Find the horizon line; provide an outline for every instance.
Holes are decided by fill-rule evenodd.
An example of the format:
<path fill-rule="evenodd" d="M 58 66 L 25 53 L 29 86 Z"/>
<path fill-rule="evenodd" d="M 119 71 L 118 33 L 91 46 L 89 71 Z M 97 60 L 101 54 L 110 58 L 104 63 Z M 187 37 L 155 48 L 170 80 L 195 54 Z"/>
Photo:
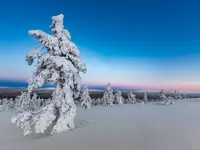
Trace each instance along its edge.
<path fill-rule="evenodd" d="M 200 91 L 200 87 L 199 86 L 183 85 L 172 86 L 168 85 L 162 86 L 162 87 L 150 85 L 127 85 L 111 83 L 111 87 L 117 89 L 132 90 L 164 90 L 175 90 L 192 91 Z M 106 88 L 106 86 L 108 82 L 106 84 L 100 83 L 96 83 L 86 82 L 88 83 L 82 82 L 81 86 L 87 86 L 91 88 L 91 89 L 98 88 Z M 23 80 L 7 79 L 3 78 L 5 79 L 0 78 L 0 84 L 3 82 L 6 83 L 4 82 L 16 83 L 21 84 L 19 83 L 28 84 L 28 82 L 27 80 Z M 23 88 L 19 86 L 15 87 L 3 85 L 2 86 L 0 85 L 0 87 L 15 88 Z M 22 87 L 25 88 L 26 88 L 26 86 Z M 54 85 L 49 85 L 52 86 Z"/>

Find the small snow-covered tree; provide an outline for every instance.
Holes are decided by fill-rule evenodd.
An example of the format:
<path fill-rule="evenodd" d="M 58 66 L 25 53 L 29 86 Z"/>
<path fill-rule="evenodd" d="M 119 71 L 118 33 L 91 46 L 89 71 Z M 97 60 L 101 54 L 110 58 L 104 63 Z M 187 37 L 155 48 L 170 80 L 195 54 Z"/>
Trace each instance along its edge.
<path fill-rule="evenodd" d="M 114 104 L 123 104 L 123 100 L 124 101 L 122 96 L 122 92 L 118 90 L 117 90 L 114 96 L 115 96 Z"/>
<path fill-rule="evenodd" d="M 20 113 L 24 111 L 22 110 L 25 109 L 25 105 L 24 107 L 25 102 L 29 101 L 30 97 L 29 96 L 31 95 L 27 95 L 27 92 L 21 92 L 21 94 L 15 98 L 15 104 L 14 109 L 15 107 L 16 111 Z"/>
<path fill-rule="evenodd" d="M 180 92 L 175 90 L 174 95 L 175 95 L 175 99 L 182 99 L 182 97 Z"/>
<path fill-rule="evenodd" d="M 106 90 L 103 95 L 102 102 L 103 100 L 104 105 L 109 106 L 113 105 L 114 100 L 114 96 L 113 91 L 111 87 L 111 84 L 109 83 L 108 82 Z"/>
<path fill-rule="evenodd" d="M 3 105 L 3 99 L 0 99 L 0 105 Z"/>
<path fill-rule="evenodd" d="M 174 97 L 176 98 L 177 93 L 178 93 L 176 89 L 174 92 Z"/>
<path fill-rule="evenodd" d="M 32 103 L 33 107 L 32 105 L 33 110 L 35 110 L 39 107 L 38 100 L 39 99 L 37 94 L 35 92 L 32 97 L 32 101 L 31 99 Z"/>
<path fill-rule="evenodd" d="M 99 98 L 93 98 L 92 100 L 92 104 L 93 106 L 102 105 L 103 104 L 101 99 Z"/>
<path fill-rule="evenodd" d="M 9 101 L 9 108 L 14 108 L 15 104 L 14 100 L 13 99 L 12 97 Z"/>
<path fill-rule="evenodd" d="M 75 128 L 74 120 L 76 115 L 76 106 L 74 102 L 74 99 L 79 96 L 80 89 L 81 85 L 81 81 L 80 72 L 86 73 L 86 67 L 85 63 L 81 60 L 79 51 L 75 44 L 70 41 L 71 37 L 69 32 L 64 29 L 63 20 L 65 15 L 52 16 L 52 23 L 51 27 L 52 35 L 48 34 L 41 30 L 33 30 L 29 31 L 29 34 L 36 38 L 43 45 L 38 49 L 34 49 L 27 54 L 26 60 L 30 66 L 37 57 L 37 67 L 29 83 L 28 88 L 28 92 L 22 94 L 18 99 L 20 104 L 18 110 L 20 110 L 17 116 L 13 117 L 11 121 L 24 130 L 24 135 L 30 134 L 32 132 L 32 128 L 37 133 L 42 133 L 52 124 L 53 126 L 50 134 L 58 133 Z M 35 111 L 34 108 L 33 101 L 30 96 L 33 89 L 38 88 L 47 83 L 51 83 L 56 85 L 56 89 L 53 93 L 51 102 L 43 107 L 39 110 Z M 42 49 L 45 52 L 41 53 Z"/>
<path fill-rule="evenodd" d="M 148 99 L 147 94 L 145 91 L 143 98 L 144 103 L 148 103 Z"/>
<path fill-rule="evenodd" d="M 14 107 L 14 103 L 13 98 L 7 99 L 9 98 L 2 98 L 4 99 L 0 99 L 0 111 L 6 111 L 10 108 L 13 108 Z"/>
<path fill-rule="evenodd" d="M 160 91 L 160 95 L 164 94 L 164 90 L 163 89 Z"/>
<path fill-rule="evenodd" d="M 182 99 L 187 99 L 187 94 L 186 93 L 182 93 L 181 95 Z"/>
<path fill-rule="evenodd" d="M 162 101 L 161 104 L 167 105 L 171 105 L 175 103 L 174 99 L 173 98 L 173 97 L 168 96 L 170 97 L 168 97 L 164 95 L 164 91 L 162 92 L 160 92 L 160 100 Z"/>
<path fill-rule="evenodd" d="M 91 99 L 92 103 L 92 106 L 96 106 L 97 105 L 96 100 L 97 99 L 93 98 Z"/>
<path fill-rule="evenodd" d="M 136 98 L 136 96 L 133 92 L 129 92 L 127 95 L 128 98 L 126 103 L 131 104 L 136 104 L 137 103 Z"/>
<path fill-rule="evenodd" d="M 167 96 L 164 95 L 164 93 L 161 93 L 160 96 L 160 100 L 164 101 L 169 99 L 167 97 Z"/>
<path fill-rule="evenodd" d="M 96 100 L 96 105 L 103 105 L 104 101 L 102 100 L 104 99 L 98 98 Z"/>
<path fill-rule="evenodd" d="M 50 103 L 51 99 L 52 98 L 46 99 L 42 99 L 44 98 L 37 97 L 36 102 L 36 106 L 38 107 L 42 107 L 46 105 L 48 103 Z"/>
<path fill-rule="evenodd" d="M 83 93 L 81 97 L 81 106 L 82 108 L 87 109 L 91 107 L 92 101 L 89 94 L 88 89 L 86 86 L 83 91 Z"/>
<path fill-rule="evenodd" d="M 0 111 L 7 111 L 9 107 L 8 103 L 8 99 L 6 98 L 2 98 L 4 99 L 0 99 Z"/>

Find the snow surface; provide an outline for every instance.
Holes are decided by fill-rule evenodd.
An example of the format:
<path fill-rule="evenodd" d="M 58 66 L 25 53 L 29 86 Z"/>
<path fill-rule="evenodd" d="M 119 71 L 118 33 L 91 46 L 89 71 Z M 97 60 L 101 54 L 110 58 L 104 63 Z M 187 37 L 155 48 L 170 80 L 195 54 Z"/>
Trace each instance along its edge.
<path fill-rule="evenodd" d="M 46 133 L 42 135 L 34 134 L 24 137 L 21 129 L 10 123 L 10 119 L 13 115 L 13 111 L 4 112 L 0 113 L 0 150 L 36 150 L 34 149 L 43 150 L 83 150 L 200 150 L 200 99 L 191 99 L 189 100 L 177 100 L 175 105 L 160 105 L 155 102 L 151 102 L 143 105 L 139 104 L 131 104 L 115 105 L 111 107 L 106 107 L 100 106 L 85 110 L 78 107 L 75 123 L 77 128 L 72 131 L 65 132 L 48 137 Z"/>

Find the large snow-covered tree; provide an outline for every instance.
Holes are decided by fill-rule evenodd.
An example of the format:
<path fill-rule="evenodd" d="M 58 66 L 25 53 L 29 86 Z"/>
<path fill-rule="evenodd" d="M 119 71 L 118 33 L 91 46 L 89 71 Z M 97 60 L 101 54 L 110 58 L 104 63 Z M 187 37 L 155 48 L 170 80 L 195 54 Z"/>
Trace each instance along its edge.
<path fill-rule="evenodd" d="M 132 92 L 130 92 L 127 94 L 128 100 L 127 98 L 126 103 L 131 104 L 136 104 L 137 103 L 136 99 L 136 95 Z"/>
<path fill-rule="evenodd" d="M 111 87 L 111 84 L 109 83 L 108 82 L 106 90 L 103 95 L 102 101 L 104 102 L 104 105 L 109 106 L 113 105 L 114 100 L 114 96 L 113 91 Z"/>
<path fill-rule="evenodd" d="M 30 30 L 29 34 L 37 39 L 42 45 L 39 49 L 33 49 L 26 55 L 26 60 L 30 66 L 37 58 L 37 66 L 35 71 L 30 81 L 29 80 L 28 92 L 24 94 L 21 98 L 21 102 L 20 109 L 18 115 L 12 118 L 12 122 L 21 127 L 24 131 L 24 135 L 31 133 L 33 129 L 37 133 L 44 133 L 48 126 L 52 125 L 51 134 L 58 133 L 75 128 L 74 119 L 76 115 L 76 106 L 74 102 L 74 99 L 79 96 L 80 89 L 81 85 L 81 81 L 80 72 L 86 73 L 86 67 L 85 63 L 81 60 L 79 51 L 75 44 L 70 41 L 71 37 L 69 32 L 65 29 L 63 23 L 64 15 L 60 14 L 52 17 L 52 24 L 50 27 L 53 35 L 48 34 L 41 30 Z M 55 84 L 56 88 L 53 93 L 51 102 L 43 107 L 39 110 L 35 111 L 32 107 L 34 106 L 30 95 L 33 89 L 38 88 L 47 83 Z"/>
<path fill-rule="evenodd" d="M 92 102 L 91 98 L 89 94 L 88 87 L 84 87 L 83 93 L 81 97 L 81 107 L 87 109 L 91 107 Z"/>
<path fill-rule="evenodd" d="M 114 104 L 123 104 L 123 102 L 124 100 L 122 96 L 122 92 L 118 90 L 117 90 L 114 96 L 115 96 Z"/>

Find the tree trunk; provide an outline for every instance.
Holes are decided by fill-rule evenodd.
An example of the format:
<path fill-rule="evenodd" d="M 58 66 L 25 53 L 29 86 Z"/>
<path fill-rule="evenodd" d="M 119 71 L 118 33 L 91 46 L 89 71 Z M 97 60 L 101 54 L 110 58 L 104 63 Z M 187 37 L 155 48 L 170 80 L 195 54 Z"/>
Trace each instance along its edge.
<path fill-rule="evenodd" d="M 53 96 L 53 100 L 55 104 L 54 103 L 55 107 L 56 117 L 56 122 L 52 129 L 51 134 L 58 133 L 65 131 L 74 129 L 75 127 L 74 121 L 76 114 L 76 106 L 74 102 L 73 96 L 73 92 L 69 86 L 70 85 L 66 84 L 63 86 L 62 87 L 60 83 L 58 83 L 56 89 L 56 90 Z"/>

